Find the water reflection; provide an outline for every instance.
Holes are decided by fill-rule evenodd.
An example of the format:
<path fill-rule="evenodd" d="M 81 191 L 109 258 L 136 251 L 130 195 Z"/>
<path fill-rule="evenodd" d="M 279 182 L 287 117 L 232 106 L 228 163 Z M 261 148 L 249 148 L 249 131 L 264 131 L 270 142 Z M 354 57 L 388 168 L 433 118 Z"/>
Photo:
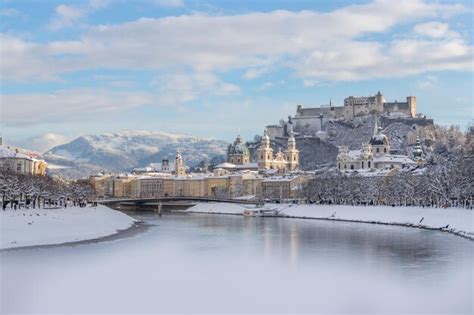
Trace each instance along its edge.
<path fill-rule="evenodd" d="M 174 229 L 183 236 L 188 230 L 198 234 L 199 238 L 206 238 L 205 247 L 223 251 L 227 247 L 231 247 L 235 250 L 235 243 L 251 251 L 246 254 L 261 255 L 265 261 L 286 260 L 291 267 L 296 267 L 300 260 L 336 259 L 341 256 L 359 263 L 372 264 L 375 260 L 378 265 L 390 264 L 415 276 L 419 270 L 432 267 L 439 268 L 453 259 L 470 259 L 473 247 L 472 242 L 453 236 L 425 230 L 390 226 L 308 220 L 273 218 L 249 218 L 237 216 L 195 214 L 165 215 L 161 219 L 151 216 L 139 217 L 146 220 L 170 222 Z M 461 244 L 461 248 L 451 247 L 453 238 L 457 244 Z M 198 242 L 203 246 L 202 239 Z"/>
<path fill-rule="evenodd" d="M 397 227 L 350 223 L 276 218 L 246 218 L 239 216 L 192 214 L 173 214 L 160 217 L 152 213 L 133 213 L 136 217 L 153 225 L 146 232 L 133 237 L 107 243 L 89 244 L 74 247 L 59 247 L 6 252 L 1 256 L 2 275 L 0 312 L 87 313 L 107 313 L 203 312 L 207 313 L 240 312 L 385 313 L 472 313 L 472 258 L 473 242 L 444 233 Z"/>

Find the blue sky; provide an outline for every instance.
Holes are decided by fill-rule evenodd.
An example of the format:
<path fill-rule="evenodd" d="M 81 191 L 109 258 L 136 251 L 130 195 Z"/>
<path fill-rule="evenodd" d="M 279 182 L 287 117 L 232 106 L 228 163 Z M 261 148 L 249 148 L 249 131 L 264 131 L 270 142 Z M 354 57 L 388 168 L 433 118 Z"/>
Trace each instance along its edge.
<path fill-rule="evenodd" d="M 294 114 L 297 103 L 307 107 L 330 103 L 342 106 L 343 99 L 350 95 L 373 95 L 380 89 L 388 100 L 404 100 L 407 95 L 417 95 L 418 111 L 434 118 L 437 123 L 445 125 L 458 124 L 464 129 L 473 118 L 473 72 L 472 2 L 404 0 L 400 1 L 207 1 L 173 0 L 127 1 L 123 0 L 93 0 L 83 1 L 0 1 L 1 103 L 1 132 L 6 141 L 42 150 L 82 134 L 110 132 L 126 129 L 139 129 L 178 132 L 232 141 L 239 129 L 247 139 L 262 131 L 264 126 Z"/>

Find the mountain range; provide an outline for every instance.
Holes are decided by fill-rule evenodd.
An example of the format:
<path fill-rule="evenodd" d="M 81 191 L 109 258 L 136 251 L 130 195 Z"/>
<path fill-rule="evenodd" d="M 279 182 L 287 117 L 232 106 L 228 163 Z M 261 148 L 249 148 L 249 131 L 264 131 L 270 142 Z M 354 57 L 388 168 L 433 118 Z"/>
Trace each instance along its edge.
<path fill-rule="evenodd" d="M 187 166 L 194 166 L 203 161 L 210 163 L 214 161 L 220 162 L 225 156 L 228 143 L 224 141 L 210 138 L 204 138 L 182 134 L 146 131 L 122 131 L 114 133 L 107 133 L 99 135 L 88 135 L 79 137 L 68 143 L 54 147 L 42 155 L 52 167 L 52 172 L 60 174 L 70 178 L 76 178 L 86 176 L 100 171 L 125 172 L 155 162 L 159 162 L 166 157 L 173 161 L 177 151 L 181 153 Z"/>

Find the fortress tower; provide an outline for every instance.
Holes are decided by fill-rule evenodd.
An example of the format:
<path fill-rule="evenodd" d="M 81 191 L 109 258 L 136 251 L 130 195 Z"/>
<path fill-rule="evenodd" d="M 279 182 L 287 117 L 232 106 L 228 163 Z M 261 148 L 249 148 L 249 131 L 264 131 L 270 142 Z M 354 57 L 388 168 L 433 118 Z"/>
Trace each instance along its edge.
<path fill-rule="evenodd" d="M 416 97 L 414 96 L 409 96 L 405 99 L 407 100 L 408 108 L 411 118 L 416 117 Z"/>

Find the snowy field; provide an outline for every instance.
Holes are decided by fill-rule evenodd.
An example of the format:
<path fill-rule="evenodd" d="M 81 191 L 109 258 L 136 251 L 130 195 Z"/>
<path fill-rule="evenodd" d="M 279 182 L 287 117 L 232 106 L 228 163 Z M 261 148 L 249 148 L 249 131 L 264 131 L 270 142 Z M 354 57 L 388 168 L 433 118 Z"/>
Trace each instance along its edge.
<path fill-rule="evenodd" d="M 449 208 L 445 209 L 433 208 L 409 207 L 369 206 L 320 205 L 267 204 L 258 209 L 267 209 L 278 210 L 281 215 L 287 217 L 335 220 L 400 225 L 412 226 L 433 229 L 440 229 L 472 239 L 474 239 L 474 220 L 473 211 L 459 208 Z M 201 203 L 187 210 L 187 211 L 197 213 L 209 213 L 232 214 L 242 215 L 245 209 L 255 208 L 254 206 L 237 204 L 207 203 Z"/>
<path fill-rule="evenodd" d="M 0 211 L 0 224 L 1 228 L 0 239 L 0 249 L 39 245 L 59 244 L 94 239 L 111 235 L 128 228 L 132 226 L 136 221 L 132 218 L 118 211 L 100 205 L 96 207 L 87 207 L 83 208 L 75 207 L 71 207 L 59 209 L 28 209 L 16 210 L 8 209 L 5 211 Z"/>

